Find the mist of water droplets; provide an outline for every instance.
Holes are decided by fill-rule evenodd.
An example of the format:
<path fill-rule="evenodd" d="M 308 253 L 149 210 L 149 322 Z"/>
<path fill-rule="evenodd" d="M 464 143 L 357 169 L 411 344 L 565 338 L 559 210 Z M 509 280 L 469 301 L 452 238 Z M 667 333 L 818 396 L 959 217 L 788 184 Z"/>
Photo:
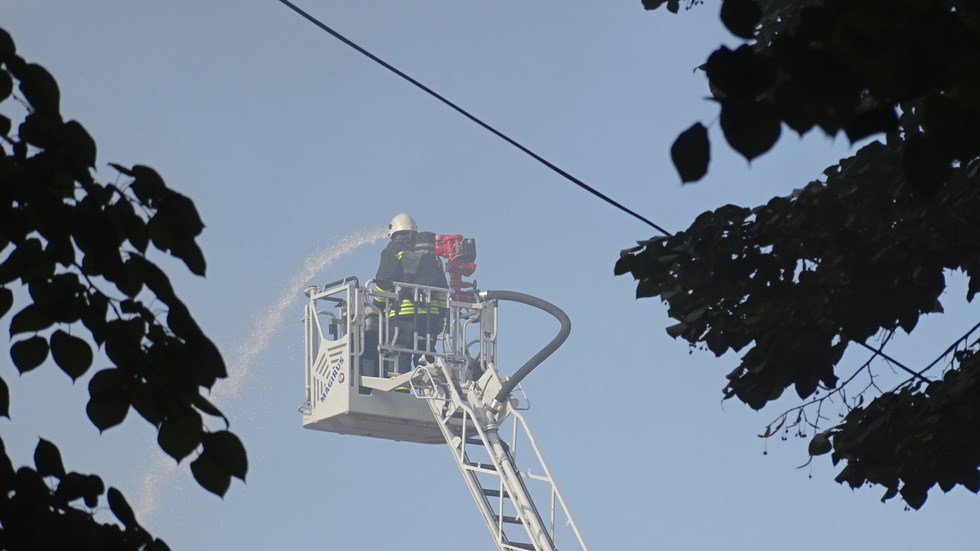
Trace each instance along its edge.
<path fill-rule="evenodd" d="M 304 285 L 342 256 L 349 254 L 362 245 L 373 243 L 386 235 L 386 227 L 380 227 L 358 232 L 343 238 L 307 258 L 302 268 L 289 279 L 277 300 L 255 318 L 252 328 L 238 346 L 232 360 L 227 362 L 228 378 L 216 384 L 211 397 L 225 409 L 240 393 L 253 367 L 253 362 L 269 345 L 273 337 L 282 326 L 288 312 L 295 310 Z M 158 453 L 156 459 L 148 462 L 140 494 L 136 499 L 138 519 L 144 521 L 156 512 L 161 504 L 160 492 L 178 465 L 168 456 Z M 301 375 L 297 374 L 297 385 L 301 385 Z"/>
<path fill-rule="evenodd" d="M 261 315 L 257 317 L 251 330 L 239 346 L 233 360 L 228 367 L 228 379 L 216 385 L 214 395 L 218 401 L 237 396 L 252 367 L 253 360 L 267 348 L 272 337 L 281 326 L 287 313 L 296 311 L 296 303 L 302 295 L 302 286 L 340 257 L 350 253 L 359 246 L 375 242 L 386 235 L 386 228 L 381 227 L 362 231 L 343 238 L 305 260 L 304 265 L 288 282 L 277 300 Z"/>

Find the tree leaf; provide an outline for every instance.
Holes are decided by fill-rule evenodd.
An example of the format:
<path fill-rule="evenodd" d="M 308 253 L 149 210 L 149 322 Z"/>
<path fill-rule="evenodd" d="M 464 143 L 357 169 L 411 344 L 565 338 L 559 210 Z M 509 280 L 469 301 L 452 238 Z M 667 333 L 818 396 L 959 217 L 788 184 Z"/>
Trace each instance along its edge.
<path fill-rule="evenodd" d="M 141 165 L 135 165 L 130 172 L 135 179 L 130 186 L 137 198 L 144 204 L 151 207 L 155 207 L 157 202 L 161 199 L 167 190 L 166 186 L 163 180 L 156 171 L 149 167 Z"/>
<path fill-rule="evenodd" d="M 91 333 L 96 344 L 100 345 L 104 343 L 107 335 L 108 329 L 107 315 L 108 311 L 108 298 L 100 292 L 97 291 L 89 294 L 85 297 L 87 307 L 83 309 L 81 320 L 84 325 Z"/>
<path fill-rule="evenodd" d="M 9 388 L 4 380 L 0 377 L 0 416 L 7 417 L 9 420 L 9 409 L 10 403 Z"/>
<path fill-rule="evenodd" d="M 752 0 L 724 0 L 721 7 L 720 16 L 722 22 L 731 33 L 740 38 L 749 39 L 753 38 L 762 15 L 762 9 Z"/>
<path fill-rule="evenodd" d="M 91 397 L 86 407 L 86 412 L 89 418 L 98 429 L 102 432 L 112 427 L 120 424 L 124 421 L 129 409 L 129 403 L 123 400 L 113 399 L 104 396 L 99 398 Z"/>
<path fill-rule="evenodd" d="M 45 264 L 47 260 L 44 254 L 41 241 L 36 238 L 30 238 L 19 244 L 0 265 L 0 284 L 8 283 L 18 278 L 25 282 L 30 280 L 32 276 L 45 277 L 47 273 Z M 20 212 L 18 209 L 8 213 L 13 216 Z M 53 262 L 49 271 L 53 272 Z"/>
<path fill-rule="evenodd" d="M 855 116 L 845 129 L 845 133 L 852 144 L 857 141 L 874 134 L 896 131 L 898 124 L 898 117 L 893 106 L 887 105 L 860 113 Z"/>
<path fill-rule="evenodd" d="M 722 110 L 720 120 L 722 129 L 727 140 L 732 147 L 750 161 L 769 150 L 778 139 L 781 131 L 781 124 L 773 106 L 770 102 L 753 100 L 749 101 L 731 100 L 722 100 Z"/>
<path fill-rule="evenodd" d="M 42 476 L 54 476 L 60 479 L 66 474 L 60 453 L 57 447 L 52 443 L 42 438 L 37 445 L 34 454 L 34 461 L 37 472 Z"/>
<path fill-rule="evenodd" d="M 168 225 L 163 217 L 158 213 L 148 220 L 146 226 L 149 239 L 156 248 L 162 251 L 170 251 L 174 245 L 175 241 L 175 236 L 172 228 Z"/>
<path fill-rule="evenodd" d="M 913 484 L 906 482 L 899 491 L 906 503 L 912 508 L 918 510 L 923 505 L 927 498 L 927 489 L 922 487 L 917 484 Z"/>
<path fill-rule="evenodd" d="M 49 349 L 48 341 L 43 337 L 39 336 L 34 336 L 25 340 L 19 341 L 12 345 L 10 351 L 10 355 L 15 365 L 20 373 L 25 373 L 41 365 L 46 359 L 48 355 Z"/>
<path fill-rule="evenodd" d="M 107 498 L 110 508 L 113 513 L 127 528 L 131 529 L 139 526 L 132 508 L 119 490 L 113 487 L 109 487 L 107 494 Z"/>
<path fill-rule="evenodd" d="M 204 276 L 206 272 L 206 262 L 203 253 L 193 238 L 189 237 L 177 239 L 171 249 L 171 253 L 182 260 L 190 271 L 196 275 Z"/>
<path fill-rule="evenodd" d="M 248 467 L 246 450 L 237 436 L 228 431 L 218 431 L 205 434 L 202 440 L 205 451 L 218 467 L 231 475 L 244 481 Z"/>
<path fill-rule="evenodd" d="M 220 467 L 207 453 L 202 453 L 190 465 L 192 473 L 194 477 L 202 487 L 219 496 L 223 497 L 230 486 L 231 480 L 231 475 Z"/>
<path fill-rule="evenodd" d="M 62 139 L 68 154 L 67 162 L 76 164 L 80 167 L 94 167 L 96 163 L 96 146 L 95 142 L 81 124 L 76 121 L 69 121 L 62 127 Z"/>
<path fill-rule="evenodd" d="M 50 492 L 42 476 L 35 470 L 25 466 L 18 469 L 15 474 L 12 487 L 18 495 L 27 498 L 27 502 L 40 503 L 44 503 L 46 499 L 49 499 Z"/>
<path fill-rule="evenodd" d="M 45 317 L 42 321 L 72 323 L 78 320 L 82 314 L 83 302 L 80 297 L 86 290 L 79 282 L 76 274 L 68 273 L 56 274 L 49 279 L 43 278 L 31 281 L 28 287 L 31 296 Z"/>
<path fill-rule="evenodd" d="M 678 337 L 682 335 L 684 331 L 688 328 L 689 324 L 681 322 L 667 327 L 666 331 L 668 335 L 676 339 Z"/>
<path fill-rule="evenodd" d="M 195 450 L 201 443 L 203 432 L 203 421 L 199 413 L 190 408 L 184 408 L 178 414 L 165 418 L 161 424 L 158 433 L 158 444 L 170 456 L 179 461 Z"/>
<path fill-rule="evenodd" d="M 49 327 L 55 322 L 50 312 L 36 304 L 30 304 L 14 316 L 10 325 L 10 335 L 28 332 L 35 332 L 40 331 Z"/>
<path fill-rule="evenodd" d="M 0 29 L 0 63 L 7 63 L 15 55 L 16 51 L 15 45 L 13 40 L 9 33 L 2 29 Z"/>
<path fill-rule="evenodd" d="M 46 69 L 36 64 L 27 64 L 14 74 L 20 81 L 20 89 L 26 99 L 33 107 L 36 112 L 41 113 L 59 115 L 60 91 L 54 78 Z"/>
<path fill-rule="evenodd" d="M 122 174 L 128 176 L 133 177 L 134 175 L 132 171 L 127 168 L 115 163 L 108 163 L 108 165 Z"/>
<path fill-rule="evenodd" d="M 151 262 L 141 255 L 132 255 L 127 263 L 139 264 L 145 285 L 163 302 L 168 305 L 171 305 L 178 301 L 168 277 L 157 265 Z"/>
<path fill-rule="evenodd" d="M 0 101 L 7 99 L 11 94 L 13 92 L 14 84 L 13 80 L 9 73 L 5 71 L 0 71 Z M 6 119 L 5 128 L 1 134 L 6 137 L 11 129 L 10 118 L 3 117 Z"/>
<path fill-rule="evenodd" d="M 13 296 L 13 292 L 9 289 L 0 287 L 0 317 L 3 317 L 9 310 L 13 304 L 14 299 Z"/>
<path fill-rule="evenodd" d="M 144 285 L 141 265 L 133 262 L 132 256 L 123 263 L 123 268 L 115 279 L 115 283 L 117 288 L 129 297 L 136 297 L 142 290 Z"/>
<path fill-rule="evenodd" d="M 191 237 L 199 235 L 204 230 L 204 225 L 192 200 L 186 196 L 175 191 L 168 189 L 163 195 L 161 202 L 158 208 L 158 215 L 162 215 L 168 225 L 175 229 L 177 233 Z"/>
<path fill-rule="evenodd" d="M 93 353 L 88 343 L 82 339 L 71 335 L 59 329 L 53 333 L 50 340 L 52 357 L 55 361 L 74 381 L 88 370 L 92 364 L 93 358 Z"/>
<path fill-rule="evenodd" d="M 776 69 L 771 59 L 762 56 L 748 45 L 743 45 L 733 51 L 723 46 L 710 55 L 704 67 L 716 97 L 720 100 L 734 99 L 744 102 L 755 101 L 775 83 Z"/>
<path fill-rule="evenodd" d="M 651 278 L 643 278 L 637 283 L 636 298 L 640 298 L 649 297 L 657 295 L 660 290 L 660 286 L 656 280 Z"/>
<path fill-rule="evenodd" d="M 699 121 L 680 134 L 674 142 L 670 150 L 672 161 L 680 176 L 683 183 L 698 181 L 707 173 L 710 156 L 710 146 L 706 128 Z"/>
<path fill-rule="evenodd" d="M 105 490 L 104 484 L 101 478 L 96 475 L 87 475 L 75 472 L 70 472 L 60 479 L 60 481 L 55 491 L 56 496 L 67 501 L 72 501 L 82 497 L 87 507 L 93 508 L 98 505 L 98 498 Z"/>
<path fill-rule="evenodd" d="M 808 446 L 808 453 L 812 456 L 822 455 L 831 451 L 833 447 L 829 437 L 829 431 L 824 431 L 814 435 Z"/>
<path fill-rule="evenodd" d="M 201 334 L 200 328 L 194 320 L 189 311 L 182 302 L 169 305 L 170 309 L 167 316 L 167 323 L 173 333 L 180 338 L 187 339 L 193 338 Z"/>
<path fill-rule="evenodd" d="M 158 390 L 151 384 L 144 381 L 139 381 L 131 389 L 131 406 L 149 422 L 158 427 L 165 417 L 158 403 L 165 401 L 156 399 Z"/>
<path fill-rule="evenodd" d="M 128 412 L 130 405 L 127 383 L 127 376 L 120 369 L 111 368 L 98 371 L 89 382 L 90 399 L 86 407 L 86 411 L 91 421 L 102 431 L 119 424 L 124 420 Z"/>
<path fill-rule="evenodd" d="M 18 136 L 22 142 L 42 150 L 57 148 L 58 142 L 58 135 L 62 122 L 58 112 L 34 111 L 29 113 L 18 128 Z M 51 187 L 62 187 L 58 184 L 68 179 L 52 179 L 50 183 Z"/>
<path fill-rule="evenodd" d="M 145 325 L 139 318 L 126 320 L 118 319 L 107 322 L 105 334 L 106 339 L 105 348 L 106 355 L 118 366 L 124 366 L 143 355 L 142 340 L 145 335 Z"/>
<path fill-rule="evenodd" d="M 220 352 L 213 342 L 202 334 L 200 335 L 188 337 L 186 342 L 188 350 L 193 356 L 197 363 L 197 379 L 202 386 L 210 389 L 217 378 L 223 378 L 227 376 L 226 366 Z"/>
<path fill-rule="evenodd" d="M 965 470 L 961 475 L 958 482 L 971 492 L 976 493 L 980 492 L 980 472 L 974 467 Z"/>
<path fill-rule="evenodd" d="M 146 222 L 139 216 L 134 213 L 124 217 L 122 220 L 122 227 L 130 243 L 141 253 L 145 253 L 149 242 L 149 234 Z"/>
<path fill-rule="evenodd" d="M 198 393 L 194 398 L 192 402 L 197 408 L 206 413 L 213 416 L 222 418 L 225 422 L 227 427 L 228 420 L 219 409 L 204 396 Z"/>

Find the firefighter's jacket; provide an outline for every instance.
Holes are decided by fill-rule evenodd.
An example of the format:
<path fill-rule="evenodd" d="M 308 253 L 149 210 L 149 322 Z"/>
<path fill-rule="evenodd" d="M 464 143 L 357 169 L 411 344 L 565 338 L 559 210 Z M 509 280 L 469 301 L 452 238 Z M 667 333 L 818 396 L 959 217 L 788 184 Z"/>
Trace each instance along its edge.
<path fill-rule="evenodd" d="M 380 263 L 375 279 L 377 289 L 386 292 L 394 292 L 394 282 L 409 283 L 449 289 L 441 261 L 435 254 L 416 252 L 413 241 L 397 236 L 382 251 Z M 414 302 L 410 288 L 400 292 L 397 306 L 390 309 L 389 316 L 424 314 L 444 315 L 447 307 L 447 293 L 432 293 L 431 302 L 427 304 Z M 374 296 L 374 302 L 380 308 L 384 308 L 384 297 Z"/>

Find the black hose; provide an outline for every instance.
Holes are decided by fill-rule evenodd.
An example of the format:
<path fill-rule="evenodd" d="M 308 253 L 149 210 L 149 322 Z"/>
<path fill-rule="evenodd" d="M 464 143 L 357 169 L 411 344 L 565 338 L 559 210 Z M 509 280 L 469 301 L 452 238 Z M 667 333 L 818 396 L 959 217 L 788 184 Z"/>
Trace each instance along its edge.
<path fill-rule="evenodd" d="M 557 318 L 561 324 L 561 328 L 558 334 L 542 349 L 529 360 L 508 379 L 495 397 L 494 402 L 502 404 L 520 381 L 549 356 L 567 339 L 571 329 L 571 323 L 569 317 L 560 309 L 554 305 L 542 299 L 526 294 L 510 291 L 495 290 L 482 293 L 485 299 L 490 300 L 496 299 L 513 301 L 523 303 L 543 310 Z"/>

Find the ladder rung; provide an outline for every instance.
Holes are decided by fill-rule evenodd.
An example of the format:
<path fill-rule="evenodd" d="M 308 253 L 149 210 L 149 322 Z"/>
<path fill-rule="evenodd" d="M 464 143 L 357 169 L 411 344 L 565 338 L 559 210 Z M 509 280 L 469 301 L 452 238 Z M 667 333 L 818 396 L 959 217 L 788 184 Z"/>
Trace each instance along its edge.
<path fill-rule="evenodd" d="M 500 497 L 503 493 L 503 497 L 510 499 L 509 498 L 509 494 L 505 491 L 501 492 L 500 490 L 489 488 L 484 488 L 482 489 L 484 496 Z"/>
<path fill-rule="evenodd" d="M 529 543 L 517 542 L 506 542 L 506 545 L 512 547 L 533 551 L 535 550 L 534 544 Z"/>
<path fill-rule="evenodd" d="M 501 516 L 498 515 L 497 518 L 505 523 L 516 524 L 523 524 L 522 520 L 518 517 L 514 516 L 509 516 L 505 515 Z"/>
<path fill-rule="evenodd" d="M 484 445 L 483 440 L 478 436 L 473 436 L 466 439 L 463 443 L 470 445 Z M 506 441 L 501 441 L 501 444 L 505 450 L 509 451 L 510 445 Z"/>
<path fill-rule="evenodd" d="M 472 468 L 483 469 L 492 471 L 496 471 L 496 467 L 492 464 L 487 464 L 479 462 L 464 462 L 465 465 Z"/>

